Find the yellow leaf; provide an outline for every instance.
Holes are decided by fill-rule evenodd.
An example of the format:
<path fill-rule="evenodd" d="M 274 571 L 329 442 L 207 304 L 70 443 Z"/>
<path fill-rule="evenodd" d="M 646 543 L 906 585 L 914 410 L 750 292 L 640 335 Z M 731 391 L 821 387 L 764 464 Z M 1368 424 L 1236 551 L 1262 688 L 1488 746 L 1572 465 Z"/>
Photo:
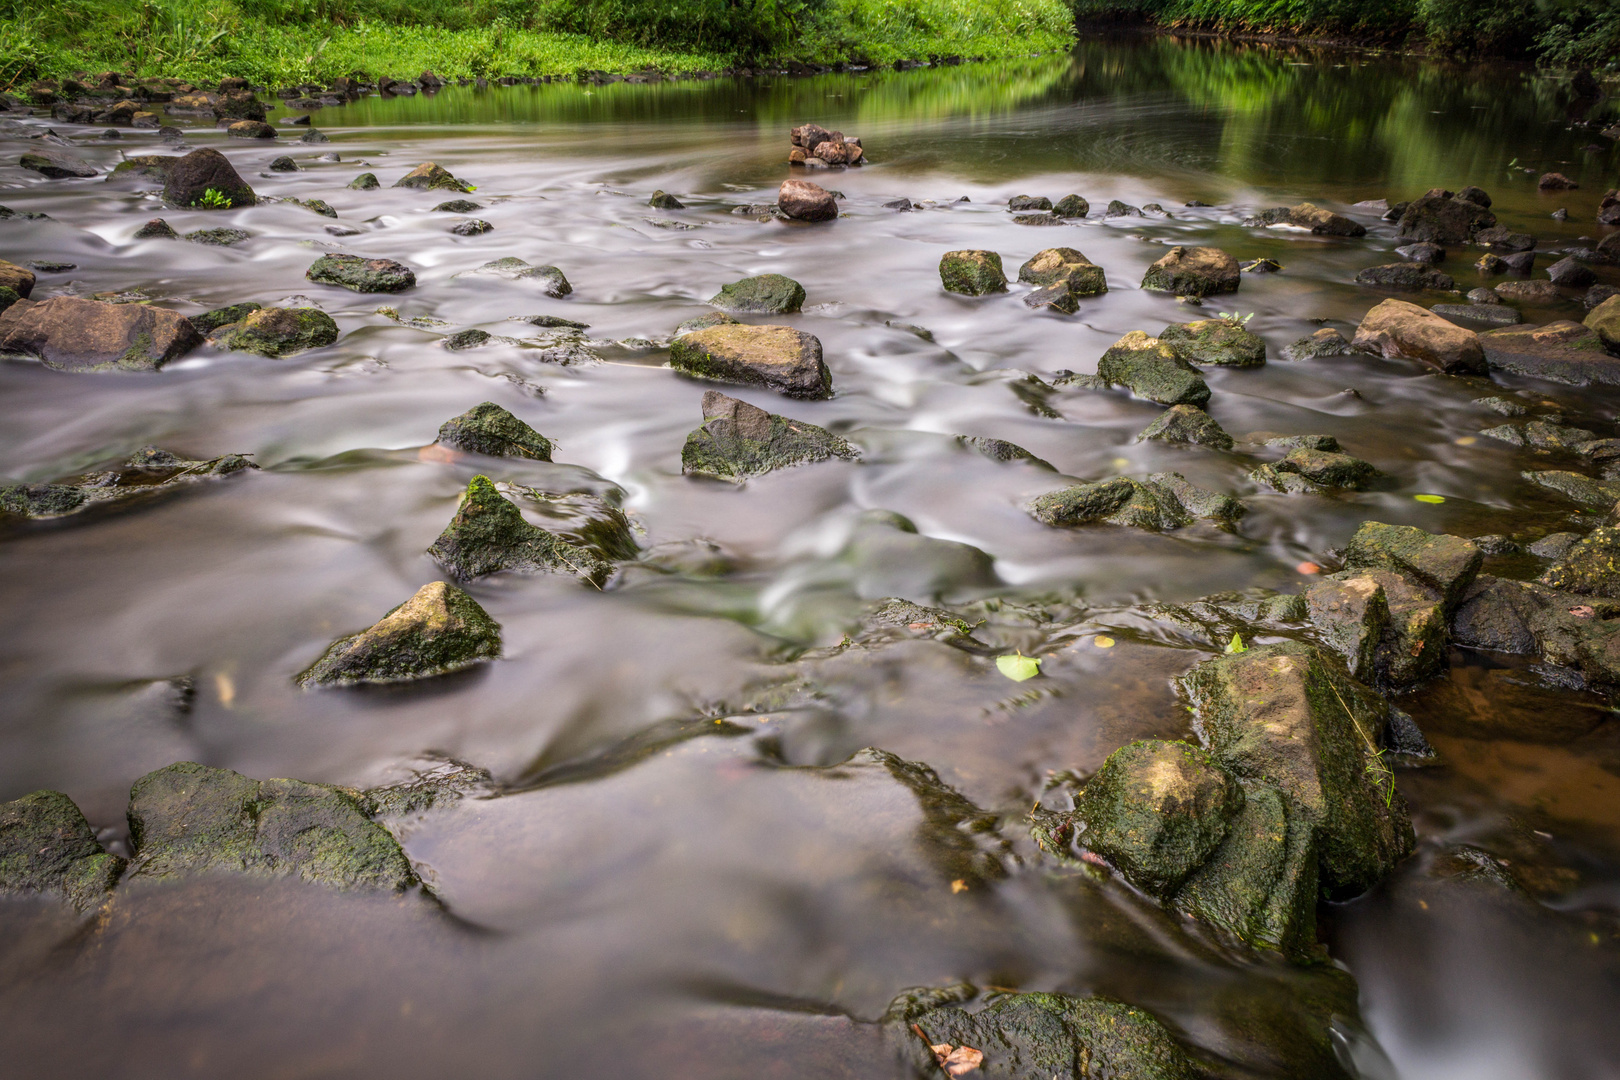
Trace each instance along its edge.
<path fill-rule="evenodd" d="M 1040 673 L 1040 660 L 1036 658 L 1026 657 L 1021 654 L 1005 655 L 996 658 L 997 669 L 1007 678 L 1016 682 L 1024 681 Z"/>
<path fill-rule="evenodd" d="M 1096 647 L 1105 649 L 1113 647 L 1116 643 L 1114 638 L 1105 635 L 1101 635 L 1093 638 L 1093 643 Z"/>

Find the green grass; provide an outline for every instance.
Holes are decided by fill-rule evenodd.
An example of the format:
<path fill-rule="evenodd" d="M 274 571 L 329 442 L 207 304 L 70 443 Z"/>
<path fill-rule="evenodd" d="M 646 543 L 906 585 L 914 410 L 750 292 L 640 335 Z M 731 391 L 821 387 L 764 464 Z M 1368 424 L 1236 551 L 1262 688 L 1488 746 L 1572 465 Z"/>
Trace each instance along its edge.
<path fill-rule="evenodd" d="M 231 74 L 273 87 L 361 72 L 374 76 L 410 77 L 429 69 L 443 77 L 570 75 L 586 70 L 622 73 L 652 68 L 668 73 L 711 71 L 762 60 L 821 62 L 861 60 L 881 64 L 936 55 L 1003 57 L 1067 48 L 1074 40 L 1072 15 L 1063 0 L 596 0 L 542 0 L 524 5 L 502 0 L 267 0 L 138 0 L 61 0 L 44 14 L 28 15 L 22 0 L 0 0 L 0 90 L 37 79 L 108 70 L 210 83 Z"/>

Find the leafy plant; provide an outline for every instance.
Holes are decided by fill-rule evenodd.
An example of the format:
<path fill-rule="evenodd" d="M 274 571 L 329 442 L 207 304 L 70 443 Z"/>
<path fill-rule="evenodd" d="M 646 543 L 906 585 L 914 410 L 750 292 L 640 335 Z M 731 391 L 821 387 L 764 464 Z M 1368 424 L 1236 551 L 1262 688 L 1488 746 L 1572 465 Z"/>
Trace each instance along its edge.
<path fill-rule="evenodd" d="M 41 64 L 46 58 L 46 45 L 35 32 L 35 21 L 18 19 L 14 20 L 0 20 L 0 90 L 9 90 L 16 85 L 37 75 Z"/>
<path fill-rule="evenodd" d="M 1225 654 L 1239 654 L 1248 651 L 1248 647 L 1243 642 L 1239 633 L 1234 633 L 1231 639 L 1227 644 L 1224 649 Z"/>
<path fill-rule="evenodd" d="M 207 209 L 230 209 L 234 204 L 231 198 L 214 188 L 210 187 L 204 191 L 203 195 L 194 204 Z"/>
<path fill-rule="evenodd" d="M 1254 316 L 1253 312 L 1241 315 L 1234 312 L 1221 312 L 1216 316 L 1219 320 L 1234 329 L 1244 329 L 1246 325 Z"/>

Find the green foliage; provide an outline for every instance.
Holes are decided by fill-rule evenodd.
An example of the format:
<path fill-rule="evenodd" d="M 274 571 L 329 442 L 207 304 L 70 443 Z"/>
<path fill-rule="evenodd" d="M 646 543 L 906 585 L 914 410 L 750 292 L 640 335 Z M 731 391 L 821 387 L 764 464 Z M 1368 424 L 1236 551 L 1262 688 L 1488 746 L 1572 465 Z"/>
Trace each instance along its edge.
<path fill-rule="evenodd" d="M 1002 675 L 1015 682 L 1021 682 L 1034 677 L 1040 673 L 1040 659 L 1027 657 L 1019 653 L 1014 655 L 1003 655 L 996 658 L 997 668 Z"/>
<path fill-rule="evenodd" d="M 13 19 L 0 19 L 0 90 L 7 90 L 37 76 L 48 55 L 48 48 L 37 30 L 37 20 L 17 18 Z"/>
<path fill-rule="evenodd" d="M 206 189 L 197 204 L 209 209 L 230 209 L 233 205 L 233 200 L 213 187 Z"/>

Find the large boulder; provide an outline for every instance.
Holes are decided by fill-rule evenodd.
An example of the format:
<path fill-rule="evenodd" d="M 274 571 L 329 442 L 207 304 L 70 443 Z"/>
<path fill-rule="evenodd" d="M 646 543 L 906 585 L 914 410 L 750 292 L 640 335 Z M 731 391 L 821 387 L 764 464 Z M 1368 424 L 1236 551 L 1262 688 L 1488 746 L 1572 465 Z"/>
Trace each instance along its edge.
<path fill-rule="evenodd" d="M 1447 190 L 1435 188 L 1409 203 L 1399 220 L 1398 235 L 1403 238 L 1445 245 L 1455 245 L 1469 242 L 1482 230 L 1496 225 L 1496 219 L 1486 205 L 1460 197 Z"/>
<path fill-rule="evenodd" d="M 722 286 L 720 290 L 708 303 L 723 310 L 763 314 L 787 314 L 800 311 L 806 295 L 803 285 L 783 275 L 771 273 L 748 278 Z"/>
<path fill-rule="evenodd" d="M 1620 528 L 1605 526 L 1597 529 L 1573 546 L 1539 578 L 1540 583 L 1554 589 L 1590 596 L 1620 599 Z"/>
<path fill-rule="evenodd" d="M 777 202 L 777 207 L 783 215 L 791 219 L 815 222 L 835 219 L 838 215 L 835 197 L 825 189 L 809 181 L 790 179 L 780 184 Z"/>
<path fill-rule="evenodd" d="M 418 190 L 449 190 L 461 192 L 469 192 L 474 190 L 473 186 L 465 181 L 457 178 L 448 171 L 432 162 L 425 162 L 394 183 L 394 187 Z"/>
<path fill-rule="evenodd" d="M 553 446 L 552 442 L 505 409 L 491 402 L 484 402 L 445 422 L 438 430 L 437 442 L 441 445 L 468 452 L 497 457 L 518 457 L 550 462 Z"/>
<path fill-rule="evenodd" d="M 1167 410 L 1136 437 L 1138 441 L 1152 440 L 1198 444 L 1229 451 L 1235 443 L 1232 437 L 1212 418 L 1200 408 L 1190 405 L 1176 405 Z"/>
<path fill-rule="evenodd" d="M 316 662 L 297 676 L 298 684 L 305 687 L 367 683 L 393 683 L 411 681 L 458 671 L 499 657 L 501 648 L 500 627 L 473 598 L 454 586 L 432 581 L 365 631 L 335 641 Z"/>
<path fill-rule="evenodd" d="M 1445 534 L 1434 534 L 1412 527 L 1365 522 L 1356 532 L 1344 552 L 1343 563 L 1347 569 L 1387 569 L 1411 577 L 1436 594 L 1450 613 L 1482 566 L 1483 554 L 1472 541 Z"/>
<path fill-rule="evenodd" d="M 689 434 L 682 451 L 683 474 L 706 476 L 735 483 L 778 469 L 833 459 L 857 460 L 860 453 L 841 438 L 815 425 L 771 413 L 716 391 L 708 391 L 702 401 L 704 424 Z"/>
<path fill-rule="evenodd" d="M 489 478 L 479 474 L 470 481 L 454 517 L 428 551 L 452 576 L 464 581 L 503 571 L 568 573 L 600 588 L 613 573 L 612 563 L 587 548 L 568 541 L 525 520 L 516 504 L 504 497 Z"/>
<path fill-rule="evenodd" d="M 240 176 L 224 155 L 215 150 L 206 148 L 193 151 L 174 161 L 167 168 L 164 187 L 164 201 L 173 207 L 206 210 L 235 208 L 255 205 L 257 201 L 254 191 Z"/>
<path fill-rule="evenodd" d="M 1173 345 L 1139 331 L 1133 331 L 1122 338 L 1106 351 L 1097 366 L 1097 378 L 1108 386 L 1123 385 L 1135 395 L 1165 406 L 1184 404 L 1202 406 L 1210 399 L 1210 390 L 1200 374 L 1185 360 Z"/>
<path fill-rule="evenodd" d="M 1265 364 L 1266 347 L 1263 339 L 1239 325 L 1218 318 L 1198 320 L 1184 324 L 1173 324 L 1160 333 L 1159 340 L 1173 347 L 1183 358 L 1197 364 L 1237 367 L 1255 367 Z"/>
<path fill-rule="evenodd" d="M 1413 262 L 1406 262 L 1369 267 L 1358 272 L 1355 279 L 1358 284 L 1410 291 L 1432 290 L 1441 291 L 1454 291 L 1457 283 L 1451 276 L 1425 264 Z"/>
<path fill-rule="evenodd" d="M 1369 311 L 1358 327 L 1353 342 L 1354 348 L 1375 352 L 1385 357 L 1403 358 L 1421 361 L 1448 373 L 1481 374 L 1486 370 L 1485 357 L 1478 335 L 1416 305 L 1389 298 Z"/>
<path fill-rule="evenodd" d="M 1609 297 L 1592 309 L 1584 320 L 1584 324 L 1596 334 L 1605 348 L 1615 355 L 1620 355 L 1620 295 Z"/>
<path fill-rule="evenodd" d="M 1492 370 L 1578 386 L 1593 384 L 1620 385 L 1620 360 L 1607 349 L 1598 328 L 1568 320 L 1559 320 L 1539 326 L 1516 326 L 1480 333 L 1479 339 L 1487 365 Z"/>
<path fill-rule="evenodd" d="M 1513 581 L 1482 575 L 1476 577 L 1453 616 L 1451 628 L 1455 642 L 1470 648 L 1540 657 L 1543 662 L 1572 670 L 1588 684 L 1605 689 L 1620 686 L 1620 603 L 1599 597 L 1559 591 L 1536 582 Z"/>
<path fill-rule="evenodd" d="M 731 383 L 763 385 L 792 398 L 823 399 L 832 396 L 831 375 L 823 360 L 820 339 L 789 326 L 718 325 L 679 336 L 671 345 L 670 366 L 689 375 Z"/>
<path fill-rule="evenodd" d="M 36 282 L 35 274 L 30 270 L 0 258 L 0 288 L 10 289 L 19 298 L 28 298 Z"/>
<path fill-rule="evenodd" d="M 330 316 L 316 308 L 260 308 L 249 313 L 240 321 L 219 326 L 209 337 L 217 347 L 275 358 L 332 344 L 338 339 L 338 326 Z"/>
<path fill-rule="evenodd" d="M 49 179 L 86 178 L 96 176 L 99 171 L 95 166 L 74 155 L 58 150 L 42 149 L 24 153 L 17 162 L 22 168 L 35 172 Z"/>
<path fill-rule="evenodd" d="M 1068 283 L 1070 293 L 1083 297 L 1098 295 L 1108 291 L 1104 271 L 1081 252 L 1073 248 L 1059 247 L 1040 251 L 1020 266 L 1017 280 L 1040 287 L 1049 287 L 1060 283 Z"/>
<path fill-rule="evenodd" d="M 72 799 L 57 791 L 40 790 L 0 805 L 0 895 L 46 895 L 61 898 L 82 912 L 98 906 L 121 875 L 126 861 L 105 851 L 97 841 L 94 831 Z"/>
<path fill-rule="evenodd" d="M 1045 524 L 1057 527 L 1102 523 L 1134 527 L 1152 531 L 1171 530 L 1192 524 L 1200 518 L 1228 527 L 1246 512 L 1242 504 L 1229 496 L 1196 487 L 1174 472 L 1151 475 L 1145 483 L 1124 476 L 1076 485 L 1041 495 L 1030 503 L 1030 514 Z"/>
<path fill-rule="evenodd" d="M 1349 677 L 1341 665 L 1313 645 L 1288 641 L 1218 657 L 1199 664 L 1182 681 L 1197 714 L 1200 739 L 1218 762 L 1240 779 L 1272 785 L 1314 830 L 1323 893 L 1331 900 L 1356 896 L 1379 882 L 1414 849 L 1414 836 L 1405 804 L 1380 753 L 1389 711 L 1386 701 Z"/>
<path fill-rule="evenodd" d="M 0 314 L 0 354 L 18 354 L 36 357 L 47 366 L 61 371 L 92 372 L 120 370 L 154 371 L 195 348 L 202 340 L 190 321 L 176 312 L 146 304 L 116 304 L 60 295 L 41 302 L 20 299 Z"/>
<path fill-rule="evenodd" d="M 359 293 L 398 293 L 416 285 L 415 271 L 403 264 L 389 259 L 369 259 L 359 256 L 340 254 L 329 254 L 319 257 L 304 274 L 309 281 L 343 287 Z"/>
<path fill-rule="evenodd" d="M 977 296 L 1006 291 L 1007 281 L 999 254 L 993 251 L 977 250 L 957 250 L 944 253 L 938 267 L 944 290 L 962 295 Z"/>
<path fill-rule="evenodd" d="M 131 878 L 172 879 L 204 874 L 236 873 L 260 877 L 294 877 L 340 889 L 402 893 L 418 880 L 395 837 L 366 814 L 356 794 L 336 787 L 286 779 L 255 780 L 230 770 L 183 761 L 142 776 L 132 787 L 128 812 L 132 850 Z"/>
<path fill-rule="evenodd" d="M 1222 250 L 1210 247 L 1190 247 L 1176 246 L 1150 266 L 1143 279 L 1141 288 L 1187 296 L 1198 297 L 1238 291 L 1241 280 L 1241 272 L 1236 259 Z"/>

